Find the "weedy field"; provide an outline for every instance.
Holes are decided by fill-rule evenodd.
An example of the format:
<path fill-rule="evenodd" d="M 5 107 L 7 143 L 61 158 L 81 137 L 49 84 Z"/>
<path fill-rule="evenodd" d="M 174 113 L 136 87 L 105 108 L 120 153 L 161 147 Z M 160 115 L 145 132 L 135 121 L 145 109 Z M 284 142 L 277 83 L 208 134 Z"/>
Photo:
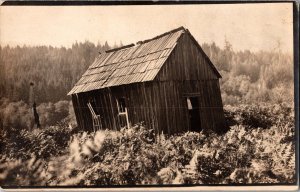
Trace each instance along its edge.
<path fill-rule="evenodd" d="M 243 105 L 236 107 L 228 106 L 224 107 L 227 124 L 230 128 L 224 135 L 218 135 L 208 132 L 189 132 L 169 137 L 163 135 L 155 136 L 152 131 L 141 125 L 135 125 L 130 128 L 124 128 L 119 131 L 111 131 L 105 130 L 94 133 L 89 133 L 70 128 L 63 122 L 56 126 L 52 126 L 46 129 L 29 131 L 16 129 L 1 129 L 0 140 L 1 151 L 0 170 L 0 186 L 58 186 L 67 185 L 71 186 L 110 185 L 174 184 L 224 184 L 279 183 L 292 183 L 296 182 L 295 169 L 294 107 L 287 103 L 277 104 Z"/>

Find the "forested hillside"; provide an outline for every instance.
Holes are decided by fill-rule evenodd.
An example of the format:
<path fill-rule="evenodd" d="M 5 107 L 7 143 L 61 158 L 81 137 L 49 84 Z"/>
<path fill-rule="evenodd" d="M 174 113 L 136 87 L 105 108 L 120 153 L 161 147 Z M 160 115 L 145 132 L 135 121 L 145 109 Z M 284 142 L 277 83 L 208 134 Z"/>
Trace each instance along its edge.
<path fill-rule="evenodd" d="M 0 47 L 0 97 L 4 97 L 8 98 L 12 101 L 17 101 L 22 100 L 28 103 L 29 89 L 29 82 L 32 81 L 36 84 L 37 103 L 54 102 L 69 99 L 66 95 L 82 74 L 93 61 L 99 52 L 109 49 L 110 47 L 107 43 L 96 45 L 87 41 L 83 43 L 76 43 L 70 48 L 61 47 L 57 48 L 49 46 L 40 46 L 30 47 L 26 46 L 8 47 L 10 46 Z M 247 50 L 237 52 L 233 51 L 229 42 L 225 42 L 223 47 L 219 47 L 215 44 L 203 44 L 202 47 L 222 75 L 221 84 L 222 97 L 224 104 L 234 104 L 258 102 L 268 102 L 289 101 L 293 100 L 293 59 L 291 55 L 284 53 L 279 49 L 267 52 L 268 51 L 252 52 Z"/>
<path fill-rule="evenodd" d="M 69 99 L 66 95 L 82 74 L 93 61 L 99 52 L 109 49 L 110 47 L 107 43 L 96 45 L 87 41 L 83 43 L 76 43 L 70 48 L 61 47 L 57 48 L 49 46 L 44 46 L 30 47 L 26 46 L 20 47 L 0 47 L 0 87 L 1 91 L 0 96 L 8 98 L 12 101 L 17 101 L 21 100 L 28 102 L 29 81 L 33 81 L 36 85 L 37 102 L 55 102 L 62 100 Z M 221 84 L 222 97 L 224 104 L 233 104 L 259 102 L 268 102 L 289 101 L 293 100 L 293 59 L 291 55 L 283 53 L 280 49 L 275 50 L 271 52 L 264 51 L 256 52 L 245 51 L 233 52 L 231 44 L 226 41 L 224 47 L 219 47 L 214 44 L 203 44 L 202 47 L 222 75 Z"/>
<path fill-rule="evenodd" d="M 29 93 L 29 84 L 32 80 L 36 85 L 35 88 L 38 103 L 45 102 L 58 102 L 56 101 L 67 99 L 66 94 L 72 87 L 91 63 L 93 62 L 98 53 L 111 48 L 106 42 L 104 46 L 100 44 L 96 45 L 87 41 L 86 42 L 73 44 L 71 48 L 67 48 L 63 47 L 57 48 L 49 46 L 40 46 L 32 47 L 24 46 L 22 47 L 18 46 L 12 48 L 8 46 L 4 47 L 0 47 L 1 54 L 0 55 L 0 79 L 1 77 L 0 86 L 1 90 L 0 97 L 6 97 L 13 101 L 17 101 L 22 100 L 26 102 L 28 101 Z"/>
<path fill-rule="evenodd" d="M 271 51 L 250 52 L 249 50 L 234 52 L 230 43 L 226 41 L 223 49 L 215 45 L 214 43 L 210 44 L 203 44 L 202 47 L 212 61 L 223 77 L 220 82 L 221 86 L 222 99 L 224 104 L 229 104 L 236 105 L 244 103 L 263 102 L 267 102 L 276 103 L 284 101 L 291 102 L 293 101 L 294 88 L 293 61 L 292 55 L 283 52 L 279 47 Z"/>

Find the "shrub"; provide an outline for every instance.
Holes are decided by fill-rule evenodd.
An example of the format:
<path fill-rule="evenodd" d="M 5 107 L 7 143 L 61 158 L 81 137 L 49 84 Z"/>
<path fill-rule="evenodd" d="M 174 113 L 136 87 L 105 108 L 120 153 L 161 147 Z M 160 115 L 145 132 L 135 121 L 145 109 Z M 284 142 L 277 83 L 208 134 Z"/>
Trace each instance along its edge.
<path fill-rule="evenodd" d="M 279 105 L 244 106 L 240 108 L 224 107 L 227 112 L 226 119 L 230 118 L 232 124 L 229 130 L 223 135 L 188 132 L 183 134 L 168 136 L 162 134 L 155 136 L 153 130 L 138 125 L 118 131 L 104 130 L 93 133 L 83 132 L 77 132 L 65 123 L 45 129 L 32 131 L 12 129 L 8 131 L 2 128 L 0 136 L 2 158 L 0 164 L 0 181 L 9 185 L 77 185 L 81 186 L 116 185 L 169 184 L 232 184 L 267 183 L 292 183 L 296 182 L 295 167 L 295 141 L 292 108 L 284 103 Z M 258 121 L 254 124 L 250 124 L 254 117 Z"/>

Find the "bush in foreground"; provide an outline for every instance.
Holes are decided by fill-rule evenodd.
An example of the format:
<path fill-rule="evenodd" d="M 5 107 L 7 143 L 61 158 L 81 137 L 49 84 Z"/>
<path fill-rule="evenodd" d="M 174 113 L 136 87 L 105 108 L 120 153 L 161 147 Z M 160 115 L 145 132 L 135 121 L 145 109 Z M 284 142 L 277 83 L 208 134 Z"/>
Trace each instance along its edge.
<path fill-rule="evenodd" d="M 235 183 L 239 184 L 260 183 L 295 183 L 295 147 L 293 117 L 292 109 L 285 105 L 273 105 L 268 108 L 264 106 L 247 106 L 238 108 L 225 107 L 227 121 L 232 123 L 229 131 L 223 135 L 217 135 L 212 133 L 208 136 L 201 133 L 188 132 L 183 134 L 167 137 L 163 135 L 155 136 L 153 131 L 139 125 L 117 131 L 104 130 L 93 133 L 81 132 L 74 133 L 65 126 L 55 126 L 48 130 L 43 130 L 37 133 L 24 131 L 14 133 L 17 140 L 9 139 L 7 135 L 1 134 L 4 146 L 3 155 L 0 164 L 0 185 L 8 185 L 77 185 L 81 186 L 94 185 L 131 185 L 154 184 L 226 184 Z M 258 127 L 256 126 L 269 124 L 269 127 Z M 256 124 L 251 124 L 254 118 Z"/>

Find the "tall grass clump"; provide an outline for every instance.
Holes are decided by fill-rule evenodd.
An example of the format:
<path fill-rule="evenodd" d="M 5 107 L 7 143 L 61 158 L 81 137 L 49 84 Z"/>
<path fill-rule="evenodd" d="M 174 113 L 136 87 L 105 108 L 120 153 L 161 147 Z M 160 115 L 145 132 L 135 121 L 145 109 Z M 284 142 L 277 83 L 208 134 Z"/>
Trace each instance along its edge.
<path fill-rule="evenodd" d="M 156 136 L 152 130 L 140 125 L 135 125 L 129 128 L 123 128 L 119 131 L 105 130 L 90 133 L 71 130 L 66 126 L 54 126 L 46 130 L 25 131 L 1 132 L 2 157 L 0 161 L 0 183 L 4 186 L 14 185 L 19 186 L 31 185 L 66 186 L 133 185 L 156 184 L 235 184 L 268 183 L 292 183 L 296 182 L 295 169 L 295 144 L 293 108 L 286 104 L 274 104 L 276 105 L 244 106 L 237 108 L 229 106 L 225 107 L 226 122 L 231 127 L 224 135 L 218 135 L 213 133 L 189 132 L 182 134 L 169 136 L 161 134 Z"/>

